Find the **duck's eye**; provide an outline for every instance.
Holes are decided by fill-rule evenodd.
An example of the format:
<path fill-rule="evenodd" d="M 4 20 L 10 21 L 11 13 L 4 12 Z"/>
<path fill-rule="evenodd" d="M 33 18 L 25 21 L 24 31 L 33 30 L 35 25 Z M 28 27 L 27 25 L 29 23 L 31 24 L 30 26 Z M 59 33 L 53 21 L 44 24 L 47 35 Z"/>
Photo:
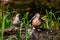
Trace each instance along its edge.
<path fill-rule="evenodd" d="M 40 17 L 39 19 L 41 19 Z"/>

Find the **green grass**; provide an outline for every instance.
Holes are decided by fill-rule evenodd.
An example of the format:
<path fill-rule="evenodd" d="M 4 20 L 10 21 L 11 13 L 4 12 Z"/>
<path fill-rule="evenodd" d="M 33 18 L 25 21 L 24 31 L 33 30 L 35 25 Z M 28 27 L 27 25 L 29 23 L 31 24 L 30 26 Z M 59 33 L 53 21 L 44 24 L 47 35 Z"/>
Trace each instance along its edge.
<path fill-rule="evenodd" d="M 59 23 L 60 25 L 60 17 L 56 18 L 54 14 L 54 12 L 53 14 L 51 10 L 49 13 L 46 9 L 46 16 L 43 16 L 41 19 L 45 22 L 41 24 L 43 25 L 39 26 L 42 28 L 51 29 L 55 27 L 56 29 L 57 27 L 60 28 L 60 27 Z M 12 24 L 11 23 L 11 19 L 14 14 L 14 13 L 18 13 L 19 12 L 15 9 L 12 10 L 14 11 L 11 11 L 7 8 L 9 8 L 9 5 L 8 5 L 5 12 L 4 11 L 3 19 L 1 16 L 0 21 L 0 26 L 1 28 L 0 29 L 2 30 L 1 34 L 0 39 L 3 40 L 4 35 L 3 37 L 4 31 L 4 29 L 11 26 Z M 22 26 L 25 25 L 26 27 L 26 31 L 25 40 L 30 40 L 29 37 L 30 37 L 28 29 L 29 25 L 31 24 L 28 20 L 28 18 L 29 12 L 24 13 L 24 16 L 22 18 L 22 23 L 20 24 L 20 28 L 17 32 L 17 40 L 20 40 L 21 32 Z M 10 35 L 9 40 L 12 40 L 12 36 L 11 37 Z M 44 40 L 43 37 L 42 40 Z M 57 25 L 57 26 L 56 27 L 56 25 Z M 47 34 L 48 36 L 48 33 Z"/>

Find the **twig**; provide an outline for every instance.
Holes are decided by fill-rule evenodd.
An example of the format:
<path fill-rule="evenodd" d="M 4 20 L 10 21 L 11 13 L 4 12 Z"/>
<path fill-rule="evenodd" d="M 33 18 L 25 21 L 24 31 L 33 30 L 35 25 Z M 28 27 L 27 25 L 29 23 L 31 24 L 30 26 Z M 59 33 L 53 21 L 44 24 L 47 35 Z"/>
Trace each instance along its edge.
<path fill-rule="evenodd" d="M 11 35 L 16 33 L 19 28 L 20 27 L 16 27 L 12 26 L 14 27 L 6 28 L 4 31 L 5 36 L 7 33 L 7 35 L 10 34 Z M 0 30 L 0 34 L 2 31 L 3 30 Z"/>

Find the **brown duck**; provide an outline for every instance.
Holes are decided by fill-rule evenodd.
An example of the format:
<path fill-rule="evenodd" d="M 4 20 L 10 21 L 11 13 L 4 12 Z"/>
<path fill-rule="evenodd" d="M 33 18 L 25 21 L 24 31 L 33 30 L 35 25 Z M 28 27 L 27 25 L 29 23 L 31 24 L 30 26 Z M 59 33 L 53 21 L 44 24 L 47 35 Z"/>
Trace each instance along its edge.
<path fill-rule="evenodd" d="M 39 27 L 40 26 L 42 22 L 40 16 L 39 12 L 38 14 L 37 12 L 34 17 L 32 19 L 32 25 L 35 27 Z"/>

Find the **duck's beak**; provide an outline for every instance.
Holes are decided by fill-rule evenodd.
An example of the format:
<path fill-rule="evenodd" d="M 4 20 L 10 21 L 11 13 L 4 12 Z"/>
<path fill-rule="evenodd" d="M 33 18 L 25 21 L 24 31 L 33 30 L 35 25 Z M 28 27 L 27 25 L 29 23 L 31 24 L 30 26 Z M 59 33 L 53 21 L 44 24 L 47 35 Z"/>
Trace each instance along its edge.
<path fill-rule="evenodd" d="M 33 20 L 37 17 L 35 16 L 31 19 Z"/>

